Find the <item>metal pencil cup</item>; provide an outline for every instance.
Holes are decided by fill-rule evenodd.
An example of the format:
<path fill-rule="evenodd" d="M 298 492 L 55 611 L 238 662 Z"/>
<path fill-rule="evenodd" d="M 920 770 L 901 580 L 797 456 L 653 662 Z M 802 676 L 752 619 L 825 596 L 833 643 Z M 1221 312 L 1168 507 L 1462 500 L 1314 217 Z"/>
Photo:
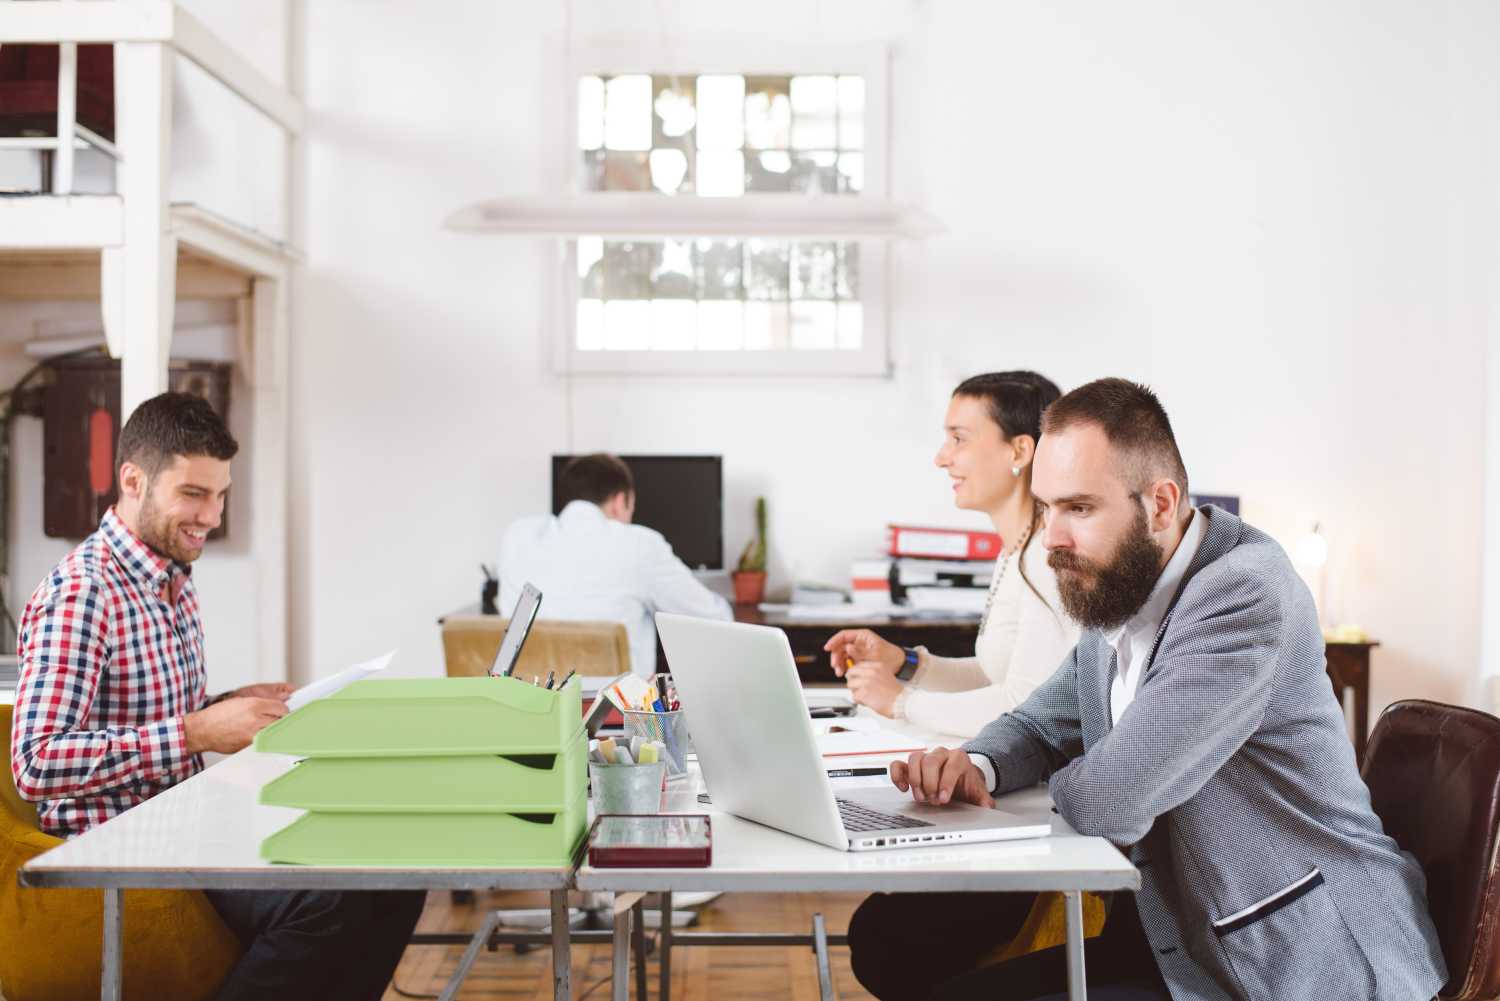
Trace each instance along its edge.
<path fill-rule="evenodd" d="M 683 712 L 679 710 L 660 713 L 652 711 L 628 710 L 622 712 L 627 737 L 639 735 L 644 739 L 661 742 L 665 747 L 669 775 L 673 778 L 687 774 L 686 759 L 688 744 L 688 733 Z"/>
<path fill-rule="evenodd" d="M 589 768 L 596 814 L 660 814 L 665 774 L 665 762 L 631 765 L 607 765 L 590 761 Z"/>

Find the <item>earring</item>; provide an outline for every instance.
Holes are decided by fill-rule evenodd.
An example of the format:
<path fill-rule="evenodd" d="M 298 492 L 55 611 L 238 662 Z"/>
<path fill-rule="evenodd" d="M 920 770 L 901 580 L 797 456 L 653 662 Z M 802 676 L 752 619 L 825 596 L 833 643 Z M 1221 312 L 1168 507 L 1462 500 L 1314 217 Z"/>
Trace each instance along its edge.
<path fill-rule="evenodd" d="M 1021 471 L 1021 467 L 1017 465 L 1012 467 L 1011 471 L 1014 476 L 1019 477 Z"/>

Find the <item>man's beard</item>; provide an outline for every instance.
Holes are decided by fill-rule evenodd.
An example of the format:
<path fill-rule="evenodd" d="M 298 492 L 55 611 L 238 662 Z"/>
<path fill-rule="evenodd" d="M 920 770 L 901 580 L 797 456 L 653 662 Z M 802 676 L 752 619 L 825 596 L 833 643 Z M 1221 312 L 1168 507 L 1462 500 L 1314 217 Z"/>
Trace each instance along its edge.
<path fill-rule="evenodd" d="M 1109 563 L 1101 566 L 1068 550 L 1053 550 L 1048 557 L 1048 563 L 1056 573 L 1062 603 L 1066 614 L 1084 628 L 1107 630 L 1123 624 L 1144 605 L 1162 571 L 1163 548 L 1152 538 L 1145 512 L 1138 509 L 1137 518 L 1128 534 L 1122 539 Z"/>
<path fill-rule="evenodd" d="M 141 507 L 138 528 L 141 541 L 159 555 L 184 564 L 192 562 L 201 554 L 201 550 L 189 550 L 179 544 L 176 531 L 168 516 L 159 512 L 152 500 L 149 484 Z"/>

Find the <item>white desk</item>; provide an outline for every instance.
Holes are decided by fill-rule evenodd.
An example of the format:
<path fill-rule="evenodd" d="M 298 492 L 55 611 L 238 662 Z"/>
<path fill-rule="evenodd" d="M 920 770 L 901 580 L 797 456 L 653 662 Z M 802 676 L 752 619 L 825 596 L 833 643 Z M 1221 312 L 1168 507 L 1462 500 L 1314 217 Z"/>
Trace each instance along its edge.
<path fill-rule="evenodd" d="M 1101 838 L 1078 836 L 1054 813 L 1052 837 L 999 843 L 865 852 L 843 852 L 720 812 L 696 799 L 702 787 L 696 771 L 670 793 L 666 812 L 707 813 L 712 817 L 713 865 L 694 869 L 636 869 L 579 867 L 575 884 L 579 890 L 662 892 L 663 904 L 660 1001 L 669 1000 L 670 951 L 674 937 L 690 942 L 695 936 L 674 934 L 667 919 L 672 891 L 713 890 L 748 892 L 898 892 L 903 891 L 1010 892 L 1063 891 L 1067 902 L 1069 990 L 1072 1001 L 1084 1000 L 1082 892 L 1134 891 L 1141 885 L 1138 871 L 1113 845 Z M 623 941 L 630 931 L 631 911 L 617 911 L 615 933 L 614 1000 L 626 1001 L 629 981 L 628 955 Z M 812 937 L 777 936 L 777 944 L 812 944 L 818 955 L 819 975 L 827 998 L 831 992 L 826 959 L 827 935 L 816 922 Z M 1007 809 L 1022 812 L 1051 809 L 1045 789 L 1038 787 L 1003 797 Z"/>
<path fill-rule="evenodd" d="M 265 862 L 258 854 L 261 841 L 297 818 L 301 811 L 258 804 L 260 787 L 288 769 L 296 759 L 247 749 L 103 824 L 34 859 L 21 870 L 21 883 L 33 887 L 83 887 L 104 889 L 103 998 L 118 1001 L 121 990 L 121 938 L 122 888 L 381 890 L 490 889 L 541 890 L 551 891 L 555 997 L 562 1001 L 570 998 L 567 893 L 574 871 L 569 867 L 543 869 L 383 868 L 295 866 Z M 471 941 L 470 949 L 444 996 L 449 998 L 493 929 L 493 920 Z"/>

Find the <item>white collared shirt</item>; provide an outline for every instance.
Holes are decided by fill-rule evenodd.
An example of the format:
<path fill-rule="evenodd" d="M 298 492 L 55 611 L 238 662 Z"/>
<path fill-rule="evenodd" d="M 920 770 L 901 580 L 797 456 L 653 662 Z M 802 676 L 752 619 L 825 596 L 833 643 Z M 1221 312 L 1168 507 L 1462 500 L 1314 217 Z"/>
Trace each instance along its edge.
<path fill-rule="evenodd" d="M 1112 723 L 1117 725 L 1126 709 L 1133 702 L 1143 669 L 1163 620 L 1201 542 L 1204 519 L 1195 510 L 1180 542 L 1145 603 L 1128 621 L 1103 635 L 1116 654 L 1116 671 L 1111 685 L 1110 700 Z"/>
<path fill-rule="evenodd" d="M 1110 701 L 1112 723 L 1117 724 L 1135 696 L 1146 661 L 1166 613 L 1202 541 L 1205 519 L 1195 510 L 1191 515 L 1183 536 L 1142 607 L 1123 624 L 1105 633 L 1104 637 L 1116 653 L 1116 672 L 1111 684 Z M 992 762 L 982 754 L 971 753 L 970 758 L 981 771 L 990 790 L 996 789 L 997 779 Z"/>
<path fill-rule="evenodd" d="M 628 633 L 633 673 L 648 677 L 656 670 L 656 637 L 653 614 L 662 611 L 726 620 L 733 618 L 728 600 L 707 589 L 675 554 L 664 537 L 650 528 L 611 520 L 596 504 L 575 499 L 558 515 L 521 518 L 507 530 L 500 550 L 500 613 L 509 614 L 525 582 L 532 582 L 543 592 L 540 619 L 604 620 L 624 623 Z"/>

